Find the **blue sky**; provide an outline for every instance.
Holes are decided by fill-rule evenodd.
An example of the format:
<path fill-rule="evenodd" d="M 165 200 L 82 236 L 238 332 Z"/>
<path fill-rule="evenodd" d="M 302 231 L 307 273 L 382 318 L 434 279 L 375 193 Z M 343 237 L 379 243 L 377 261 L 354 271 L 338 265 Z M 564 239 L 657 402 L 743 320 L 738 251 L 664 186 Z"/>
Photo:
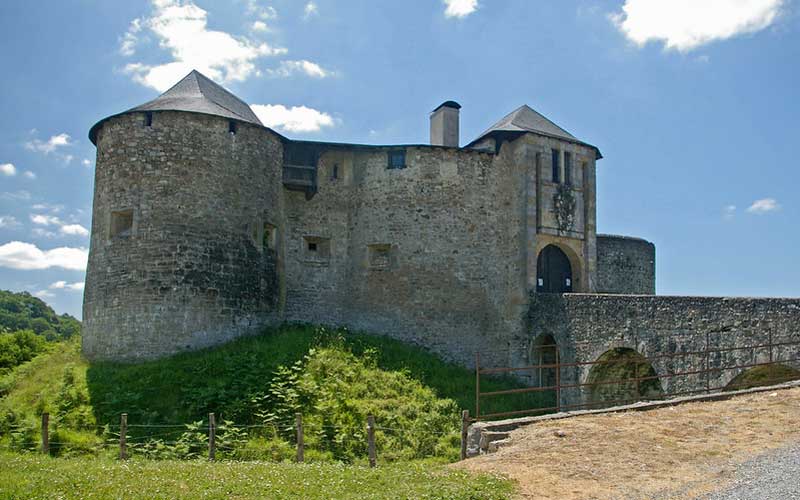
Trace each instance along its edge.
<path fill-rule="evenodd" d="M 598 146 L 606 157 L 598 163 L 598 231 L 640 236 L 657 244 L 658 294 L 800 296 L 798 210 L 799 169 L 795 152 L 800 134 L 800 14 L 796 0 L 577 0 L 416 0 L 407 2 L 354 0 L 243 0 L 227 2 L 169 0 L 114 2 L 82 0 L 0 3 L 0 182 L 0 288 L 35 292 L 59 310 L 79 317 L 91 208 L 95 150 L 85 135 L 96 120 L 152 99 L 194 67 L 218 81 L 252 105 L 264 122 L 291 137 L 366 143 L 427 143 L 428 112 L 448 98 L 461 102 L 462 145 L 519 105 L 527 103 L 581 139 Z"/>

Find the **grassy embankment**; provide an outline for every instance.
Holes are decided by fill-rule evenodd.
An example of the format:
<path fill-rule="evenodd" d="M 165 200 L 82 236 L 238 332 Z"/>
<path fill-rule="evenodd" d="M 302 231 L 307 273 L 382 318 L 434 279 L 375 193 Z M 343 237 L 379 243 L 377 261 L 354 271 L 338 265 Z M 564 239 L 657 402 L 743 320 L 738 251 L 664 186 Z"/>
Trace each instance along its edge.
<path fill-rule="evenodd" d="M 66 343 L 24 365 L 0 381 L 0 394 L 8 393 L 0 402 L 0 443 L 16 449 L 33 449 L 38 441 L 38 418 L 44 410 L 52 414 L 54 454 L 70 455 L 98 452 L 104 442 L 113 441 L 120 413 L 127 413 L 132 451 L 158 458 L 201 456 L 204 446 L 204 419 L 212 411 L 227 428 L 220 431 L 222 455 L 230 458 L 284 460 L 293 456 L 293 421 L 296 411 L 304 415 L 309 460 L 363 462 L 366 414 L 376 415 L 378 451 L 384 460 L 403 460 L 436 457 L 447 461 L 457 457 L 460 409 L 474 406 L 474 372 L 443 360 L 425 350 L 387 338 L 300 326 L 286 326 L 255 337 L 242 339 L 217 348 L 139 364 L 87 363 L 80 357 L 77 342 Z M 485 411 L 499 411 L 553 405 L 536 393 L 482 402 Z M 483 391 L 519 387 L 512 379 L 482 379 Z M 137 426 L 159 426 L 180 424 L 174 428 Z"/>

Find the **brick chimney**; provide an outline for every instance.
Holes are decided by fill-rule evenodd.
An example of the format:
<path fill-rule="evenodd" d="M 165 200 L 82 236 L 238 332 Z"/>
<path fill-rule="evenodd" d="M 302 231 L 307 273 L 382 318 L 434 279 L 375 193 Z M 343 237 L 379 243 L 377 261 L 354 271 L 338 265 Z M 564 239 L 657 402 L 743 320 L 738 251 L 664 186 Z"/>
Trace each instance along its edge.
<path fill-rule="evenodd" d="M 430 115 L 430 144 L 434 145 L 450 147 L 459 147 L 459 111 L 461 107 L 456 101 L 446 101 L 436 108 Z"/>

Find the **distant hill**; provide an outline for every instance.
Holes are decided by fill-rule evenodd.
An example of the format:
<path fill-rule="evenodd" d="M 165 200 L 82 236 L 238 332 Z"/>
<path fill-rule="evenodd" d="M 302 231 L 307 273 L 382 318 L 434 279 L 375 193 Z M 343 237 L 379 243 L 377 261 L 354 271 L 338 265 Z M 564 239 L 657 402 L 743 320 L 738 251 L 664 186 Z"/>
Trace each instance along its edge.
<path fill-rule="evenodd" d="M 23 330 L 30 330 L 50 341 L 65 340 L 80 334 L 81 324 L 77 319 L 67 314 L 61 315 L 56 314 L 54 310 L 42 300 L 26 292 L 17 293 L 4 290 L 0 290 L 0 332 L 11 333 Z"/>

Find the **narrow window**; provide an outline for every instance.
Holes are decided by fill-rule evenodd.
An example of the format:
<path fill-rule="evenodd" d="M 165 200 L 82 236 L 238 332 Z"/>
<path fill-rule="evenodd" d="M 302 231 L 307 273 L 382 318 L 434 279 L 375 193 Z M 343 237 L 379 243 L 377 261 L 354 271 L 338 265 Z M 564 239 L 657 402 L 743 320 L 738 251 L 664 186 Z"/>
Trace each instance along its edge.
<path fill-rule="evenodd" d="M 572 185 L 572 157 L 570 152 L 564 152 L 564 171 L 565 183 L 568 185 Z"/>
<path fill-rule="evenodd" d="M 152 112 L 147 112 L 145 113 L 144 122 L 144 126 L 147 127 L 151 127 L 152 125 Z"/>
<path fill-rule="evenodd" d="M 120 237 L 127 237 L 131 235 L 133 224 L 133 209 L 128 209 L 126 210 L 112 211 L 111 214 L 109 228 L 109 239 Z"/>
<path fill-rule="evenodd" d="M 552 162 L 551 160 L 552 166 L 552 180 L 555 184 L 560 182 L 560 152 L 556 149 L 551 149 Z"/>
<path fill-rule="evenodd" d="M 317 252 L 318 248 L 318 243 L 316 242 L 308 242 L 308 250 L 311 252 Z"/>
<path fill-rule="evenodd" d="M 331 252 L 331 242 L 330 238 L 327 238 L 315 236 L 305 236 L 303 239 L 303 256 L 305 261 L 315 263 L 326 264 L 330 260 Z"/>
<path fill-rule="evenodd" d="M 333 180 L 334 180 L 338 179 L 339 173 L 339 166 L 338 164 L 334 164 L 332 169 L 331 178 Z"/>
<path fill-rule="evenodd" d="M 229 133 L 235 135 L 237 132 L 237 124 L 235 121 L 231 120 L 229 120 Z"/>
<path fill-rule="evenodd" d="M 370 268 L 375 269 L 388 269 L 391 265 L 391 258 L 392 246 L 388 244 L 375 244 L 371 245 L 368 245 L 369 263 Z"/>
<path fill-rule="evenodd" d="M 276 238 L 277 234 L 276 227 L 270 224 L 266 223 L 263 228 L 263 236 L 262 247 L 271 250 L 275 250 L 277 246 Z"/>
<path fill-rule="evenodd" d="M 388 169 L 401 169 L 406 167 L 406 155 L 404 150 L 399 150 L 397 151 L 390 151 L 388 154 Z"/>

